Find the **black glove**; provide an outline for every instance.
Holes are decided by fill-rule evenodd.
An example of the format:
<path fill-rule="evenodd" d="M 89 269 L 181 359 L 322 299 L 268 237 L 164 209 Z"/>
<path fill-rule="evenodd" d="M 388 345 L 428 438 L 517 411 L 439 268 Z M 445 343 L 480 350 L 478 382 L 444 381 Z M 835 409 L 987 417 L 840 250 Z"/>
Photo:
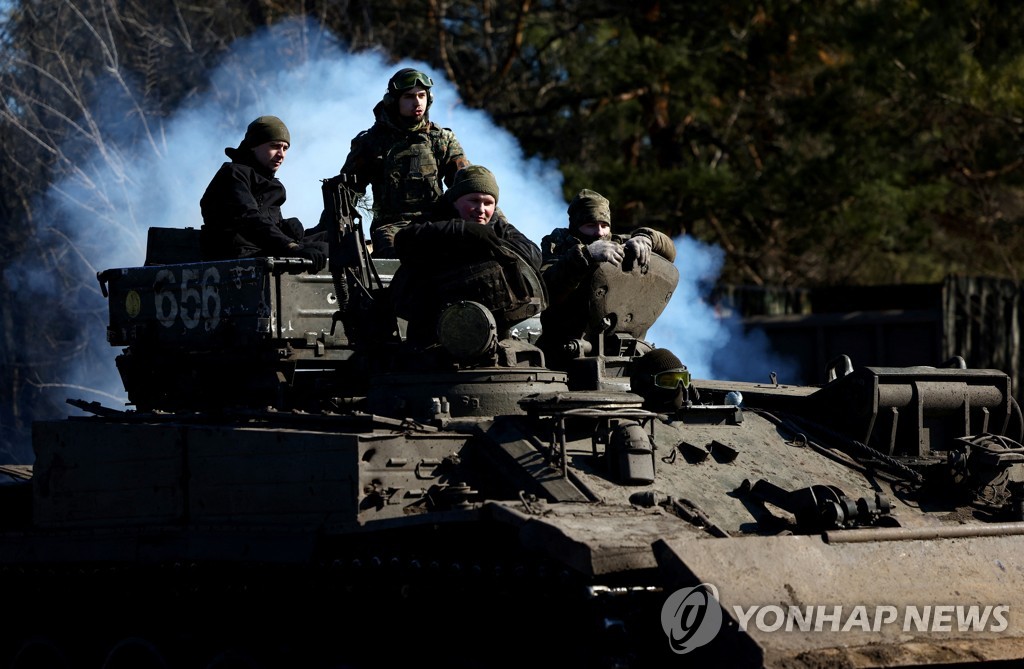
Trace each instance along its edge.
<path fill-rule="evenodd" d="M 461 221 L 463 225 L 463 238 L 471 249 L 478 249 L 489 253 L 493 256 L 500 254 L 501 243 L 499 238 L 490 226 L 473 222 Z"/>
<path fill-rule="evenodd" d="M 326 266 L 328 257 L 327 249 L 323 248 L 327 244 L 319 243 L 300 244 L 295 251 L 296 256 L 313 261 L 314 268 L 307 273 L 314 274 L 318 273 Z"/>
<path fill-rule="evenodd" d="M 281 221 L 280 228 L 287 236 L 296 241 L 300 241 L 303 239 L 305 232 L 301 222 L 298 218 L 290 217 L 292 218 L 286 218 Z"/>

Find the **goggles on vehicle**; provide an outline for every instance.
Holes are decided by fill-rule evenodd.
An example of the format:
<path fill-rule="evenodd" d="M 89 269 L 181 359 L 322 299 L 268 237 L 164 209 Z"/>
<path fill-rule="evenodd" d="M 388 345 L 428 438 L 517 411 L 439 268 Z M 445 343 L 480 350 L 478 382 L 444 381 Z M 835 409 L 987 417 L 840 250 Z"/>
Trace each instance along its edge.
<path fill-rule="evenodd" d="M 654 375 L 653 380 L 655 386 L 660 388 L 673 390 L 681 386 L 685 388 L 689 386 L 691 381 L 690 373 L 685 369 L 678 368 L 663 371 Z"/>
<path fill-rule="evenodd" d="M 389 83 L 392 91 L 400 91 L 412 88 L 417 85 L 421 85 L 427 88 L 433 87 L 433 82 L 431 78 L 422 72 L 413 71 L 392 79 Z"/>

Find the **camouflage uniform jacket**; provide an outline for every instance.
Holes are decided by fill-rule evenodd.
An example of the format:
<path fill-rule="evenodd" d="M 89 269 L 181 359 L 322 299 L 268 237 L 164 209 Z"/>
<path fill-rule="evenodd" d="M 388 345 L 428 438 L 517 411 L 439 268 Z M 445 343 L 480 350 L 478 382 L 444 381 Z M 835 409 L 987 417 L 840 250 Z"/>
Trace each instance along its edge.
<path fill-rule="evenodd" d="M 351 142 L 351 148 L 341 173 L 356 175 L 356 190 L 364 193 L 368 183 L 372 187 L 374 215 L 371 231 L 386 223 L 410 220 L 426 212 L 440 197 L 443 191 L 442 184 L 450 186 L 457 171 L 469 163 L 460 144 L 451 129 L 440 127 L 428 120 L 416 129 L 402 128 L 392 120 L 382 100 L 374 109 L 376 121 L 371 128 L 358 134 Z"/>
<path fill-rule="evenodd" d="M 542 331 L 542 344 L 555 350 L 567 341 L 581 336 L 588 319 L 590 296 L 583 293 L 593 265 L 585 242 L 576 236 L 567 228 L 558 228 L 542 239 L 541 248 L 543 256 L 541 272 L 548 292 L 549 308 L 541 313 Z M 612 234 L 611 241 L 623 244 L 633 236 L 645 236 L 652 240 L 652 252 L 674 262 L 676 253 L 672 240 L 665 234 L 650 228 L 639 228 L 628 236 Z"/>
<path fill-rule="evenodd" d="M 232 161 L 224 163 L 212 179 L 200 201 L 200 207 L 204 223 L 200 232 L 203 260 L 228 259 L 262 255 L 271 256 L 288 255 L 289 245 L 297 240 L 282 227 L 281 205 L 286 201 L 285 187 L 271 172 L 251 158 L 251 152 L 241 152 L 230 148 L 225 151 Z"/>

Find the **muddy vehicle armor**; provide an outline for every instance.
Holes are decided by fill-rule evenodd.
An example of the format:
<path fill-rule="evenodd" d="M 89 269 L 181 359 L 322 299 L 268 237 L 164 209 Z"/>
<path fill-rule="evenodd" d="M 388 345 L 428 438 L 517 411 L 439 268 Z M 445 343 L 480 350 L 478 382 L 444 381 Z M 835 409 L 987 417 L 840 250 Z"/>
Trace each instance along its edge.
<path fill-rule="evenodd" d="M 819 387 L 721 380 L 690 379 L 680 410 L 652 412 L 628 384 L 633 360 L 656 346 L 643 338 L 670 298 L 679 274 L 660 257 L 627 272 L 607 265 L 594 275 L 596 322 L 565 372 L 547 368 L 529 319 L 507 330 L 478 302 L 453 302 L 439 319 L 437 346 L 411 349 L 383 303 L 398 261 L 366 259 L 359 222 L 342 202 L 329 270 L 309 276 L 308 261 L 284 258 L 174 263 L 152 248 L 148 265 L 100 272 L 110 311 L 108 336 L 131 403 L 125 410 L 71 400 L 90 415 L 37 423 L 34 466 L 4 470 L 19 481 L 0 487 L 0 569 L 9 615 L 3 626 L 0 667 L 31 667 L 638 667 L 1009 666 L 1024 654 L 1023 422 L 1006 374 L 953 361 L 933 367 L 857 367 L 843 358 L 830 365 L 831 381 Z M 164 241 L 187 231 L 155 231 Z"/>

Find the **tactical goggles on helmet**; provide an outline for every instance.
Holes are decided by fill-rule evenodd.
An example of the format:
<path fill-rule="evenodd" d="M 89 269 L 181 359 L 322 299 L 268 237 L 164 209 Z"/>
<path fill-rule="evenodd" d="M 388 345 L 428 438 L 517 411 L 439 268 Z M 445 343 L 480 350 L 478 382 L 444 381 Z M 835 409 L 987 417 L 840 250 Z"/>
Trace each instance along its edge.
<path fill-rule="evenodd" d="M 677 389 L 680 385 L 685 388 L 689 386 L 691 381 L 690 373 L 685 369 L 678 368 L 674 369 L 666 370 L 656 373 L 653 377 L 653 382 L 656 387 L 671 390 Z"/>
<path fill-rule="evenodd" d="M 389 83 L 390 90 L 395 92 L 405 90 L 420 85 L 426 88 L 430 88 L 434 85 L 432 79 L 424 73 L 417 71 L 413 71 L 393 78 Z"/>

